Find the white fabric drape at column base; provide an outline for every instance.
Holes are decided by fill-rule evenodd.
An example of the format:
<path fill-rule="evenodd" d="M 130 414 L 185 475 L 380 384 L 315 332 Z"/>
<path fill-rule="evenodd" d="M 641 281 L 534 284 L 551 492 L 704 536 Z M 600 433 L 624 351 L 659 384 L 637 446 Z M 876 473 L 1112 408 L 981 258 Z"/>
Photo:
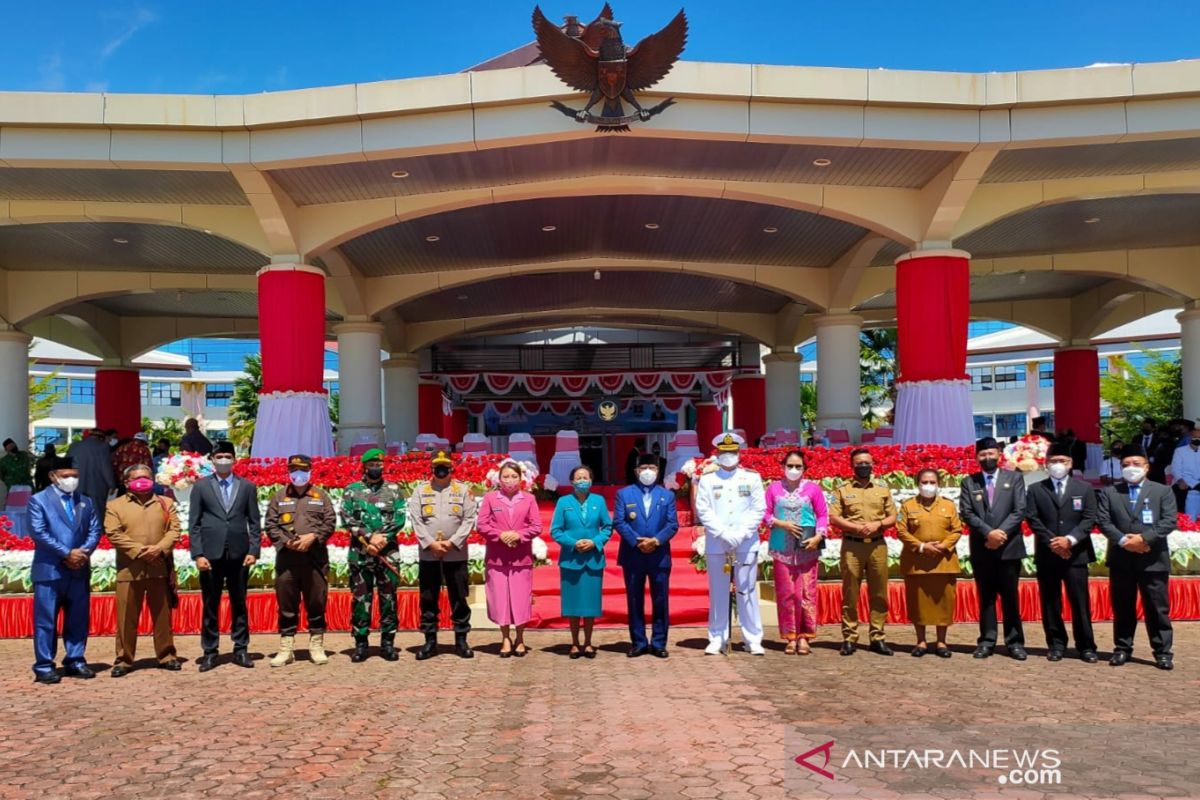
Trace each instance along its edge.
<path fill-rule="evenodd" d="M 939 444 L 962 446 L 973 444 L 975 440 L 974 424 L 969 380 L 898 382 L 895 415 L 895 444 Z"/>
<path fill-rule="evenodd" d="M 327 394 L 313 392 L 278 392 L 259 395 L 259 404 L 251 455 L 255 458 L 285 458 L 294 454 L 302 454 L 314 457 L 326 457 L 334 455 L 333 436 L 330 420 Z"/>

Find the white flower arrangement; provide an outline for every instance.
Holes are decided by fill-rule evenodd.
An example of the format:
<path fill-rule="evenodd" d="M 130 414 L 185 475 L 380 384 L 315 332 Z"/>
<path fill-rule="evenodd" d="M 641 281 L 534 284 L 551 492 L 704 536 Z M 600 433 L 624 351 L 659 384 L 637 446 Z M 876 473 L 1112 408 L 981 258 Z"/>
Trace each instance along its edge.
<path fill-rule="evenodd" d="M 548 473 L 543 482 L 543 488 L 549 492 L 554 492 L 558 490 L 560 484 L 554 476 Z"/>
<path fill-rule="evenodd" d="M 165 486 L 177 491 L 185 491 L 189 489 L 199 480 L 213 474 L 214 469 L 209 457 L 180 453 L 165 459 L 161 462 L 154 480 L 160 485 Z"/>

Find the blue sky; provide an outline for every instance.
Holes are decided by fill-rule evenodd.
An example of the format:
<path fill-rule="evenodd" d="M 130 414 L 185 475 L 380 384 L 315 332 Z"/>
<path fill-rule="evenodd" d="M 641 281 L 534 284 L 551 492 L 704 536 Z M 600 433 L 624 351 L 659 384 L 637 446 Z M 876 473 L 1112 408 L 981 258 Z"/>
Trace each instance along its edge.
<path fill-rule="evenodd" d="M 229 0 L 118 3 L 53 0 L 9 5 L 5 10 L 6 42 L 0 50 L 0 90 L 248 93 L 455 72 L 532 40 L 529 18 L 533 3 L 526 0 L 461 0 L 457 2 L 344 2 Z M 991 2 L 964 0 L 828 0 L 817 2 L 687 0 L 692 35 L 683 58 L 693 60 L 907 69 L 986 71 L 1080 66 L 1100 62 L 1161 61 L 1200 57 L 1200 3 L 1102 0 Z M 629 43 L 663 26 L 680 6 L 677 2 L 615 0 L 613 4 Z M 590 20 L 603 0 L 544 0 L 543 9 L 552 20 L 570 12 Z"/>

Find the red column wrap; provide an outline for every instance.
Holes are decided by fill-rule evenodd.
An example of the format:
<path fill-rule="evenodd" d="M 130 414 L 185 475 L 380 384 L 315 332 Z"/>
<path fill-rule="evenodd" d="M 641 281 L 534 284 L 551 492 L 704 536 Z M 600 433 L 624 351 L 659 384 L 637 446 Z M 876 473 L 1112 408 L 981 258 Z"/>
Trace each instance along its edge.
<path fill-rule="evenodd" d="M 95 408 L 96 426 L 102 429 L 115 429 L 120 438 L 131 437 L 141 429 L 140 383 L 138 370 L 131 368 L 110 369 L 100 368 L 95 373 Z"/>
<path fill-rule="evenodd" d="M 1091 347 L 1057 349 L 1054 354 L 1054 431 L 1061 433 L 1071 428 L 1079 440 L 1091 443 L 1100 443 L 1100 385 L 1098 350 Z M 1027 376 L 1025 380 L 1037 380 L 1037 375 Z"/>
<path fill-rule="evenodd" d="M 323 391 L 323 373 L 325 334 L 325 276 L 319 269 L 304 265 L 289 264 L 269 266 L 260 271 L 258 277 L 258 300 L 262 357 L 263 393 L 290 391 L 319 392 Z"/>
<path fill-rule="evenodd" d="M 418 432 L 432 434 L 441 437 L 446 436 L 445 417 L 443 413 L 443 391 L 440 383 L 423 381 L 418 386 Z"/>
<path fill-rule="evenodd" d="M 730 427 L 744 429 L 747 446 L 753 447 L 757 441 L 766 431 L 766 409 L 765 376 L 759 374 L 735 375 L 731 385 L 733 419 Z"/>
<path fill-rule="evenodd" d="M 969 284 L 969 257 L 957 251 L 931 251 L 928 255 L 917 252 L 904 257 L 896 263 L 896 292 L 900 381 L 907 382 L 965 379 L 967 340 L 970 307 Z"/>
<path fill-rule="evenodd" d="M 722 414 L 721 409 L 713 402 L 703 402 L 696 405 L 696 429 L 698 440 L 698 445 L 702 453 L 707 454 L 712 450 L 712 442 L 723 430 Z"/>

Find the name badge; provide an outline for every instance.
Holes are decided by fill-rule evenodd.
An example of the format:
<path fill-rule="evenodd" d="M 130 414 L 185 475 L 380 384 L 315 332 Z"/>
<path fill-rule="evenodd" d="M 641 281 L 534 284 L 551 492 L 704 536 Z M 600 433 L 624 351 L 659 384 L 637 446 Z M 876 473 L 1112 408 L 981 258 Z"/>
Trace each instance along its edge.
<path fill-rule="evenodd" d="M 738 493 L 740 497 L 747 497 L 751 496 L 751 487 L 744 485 L 738 487 Z"/>
<path fill-rule="evenodd" d="M 1083 509 L 1083 502 L 1082 497 L 1072 497 L 1072 509 L 1077 512 L 1082 511 Z"/>
<path fill-rule="evenodd" d="M 1142 511 L 1141 520 L 1143 524 L 1153 524 L 1153 514 L 1152 510 L 1148 507 L 1144 507 Z"/>

